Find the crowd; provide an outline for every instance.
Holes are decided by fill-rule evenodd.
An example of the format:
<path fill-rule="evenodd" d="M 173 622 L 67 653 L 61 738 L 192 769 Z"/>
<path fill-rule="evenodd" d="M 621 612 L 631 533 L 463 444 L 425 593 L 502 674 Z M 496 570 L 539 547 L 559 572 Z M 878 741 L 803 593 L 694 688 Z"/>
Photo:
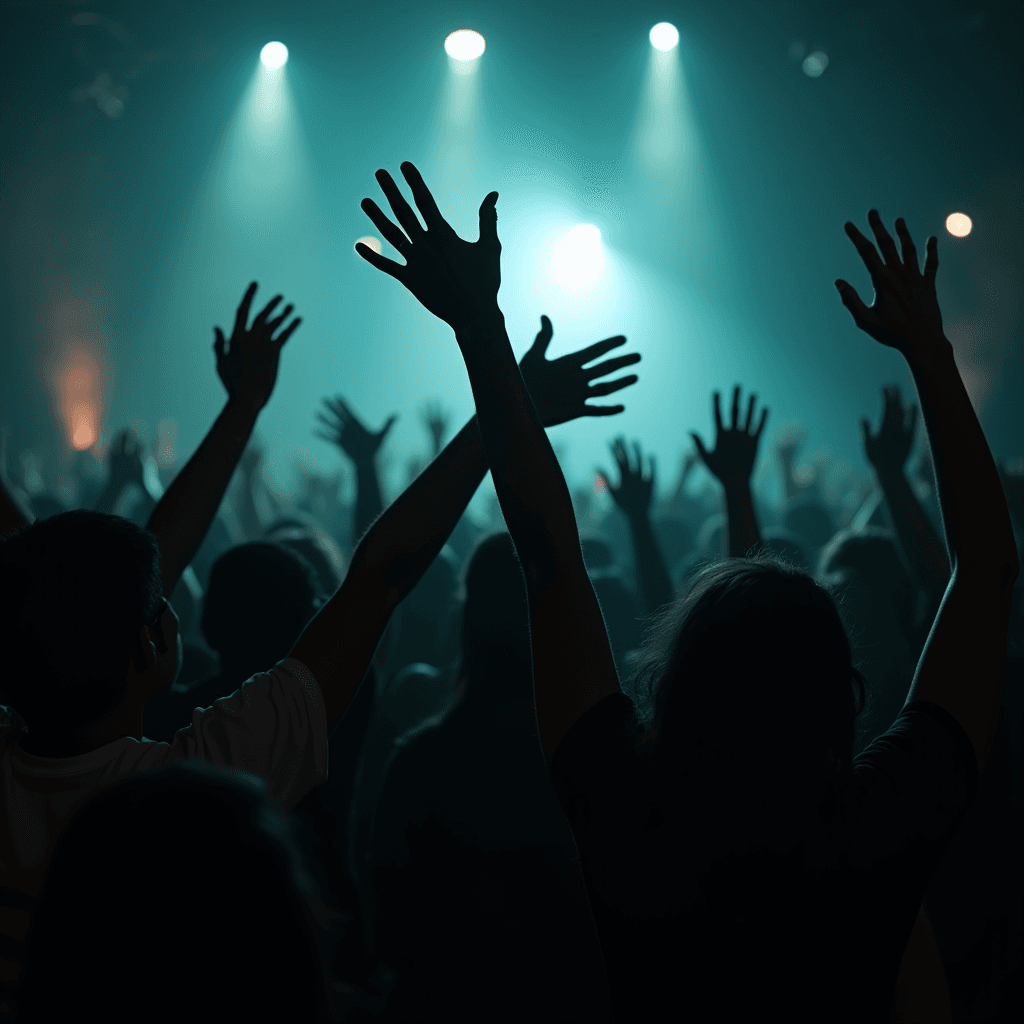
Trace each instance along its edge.
<path fill-rule="evenodd" d="M 494 192 L 481 204 L 479 241 L 458 238 L 413 165 L 404 163 L 415 211 L 386 170 L 376 174 L 395 221 L 367 198 L 362 209 L 404 262 L 356 248 L 454 329 L 478 412 L 454 437 L 439 405 L 424 415 L 431 456 L 388 505 L 380 459 L 394 416 L 374 432 L 341 397 L 324 400 L 318 431 L 353 467 L 354 497 L 341 501 L 337 479 L 309 474 L 298 496 L 269 485 L 252 431 L 275 386 L 282 348 L 301 322 L 279 295 L 252 317 L 255 283 L 246 292 L 229 335 L 216 329 L 215 363 L 228 400 L 193 457 L 154 494 L 140 438 L 125 430 L 110 445 L 105 483 L 80 472 L 71 509 L 0 461 L 0 1019 L 219 1019 L 519 1021 L 736 1020 L 1002 1020 L 1021 1014 L 1023 619 L 1017 575 L 1024 520 L 1024 472 L 994 461 L 956 367 L 936 299 L 937 241 L 929 238 L 923 264 L 903 220 L 892 238 L 875 210 L 867 217 L 875 242 L 845 225 L 875 287 L 871 307 L 842 279 L 837 293 L 861 331 L 905 357 L 919 404 L 886 386 L 880 424 L 861 423 L 871 479 L 801 460 L 798 430 L 765 441 L 767 412 L 752 394 L 713 395 L 714 439 L 695 435 L 676 482 L 659 497 L 653 464 L 638 445 L 613 439 L 605 509 L 587 486 L 570 489 L 544 429 L 584 416 L 615 416 L 624 406 L 593 404 L 637 383 L 621 335 L 551 360 L 549 318 L 517 366 L 497 300 L 502 268 Z M 483 527 L 466 510 L 489 470 L 500 507 Z M 780 484 L 771 501 L 755 475 L 759 457 Z M 698 464 L 709 472 L 703 491 L 691 486 Z"/>

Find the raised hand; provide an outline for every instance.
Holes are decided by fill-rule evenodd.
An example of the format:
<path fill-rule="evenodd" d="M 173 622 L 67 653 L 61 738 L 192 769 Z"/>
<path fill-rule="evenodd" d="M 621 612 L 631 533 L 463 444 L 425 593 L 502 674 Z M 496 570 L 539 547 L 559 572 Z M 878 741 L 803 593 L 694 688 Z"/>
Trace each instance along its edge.
<path fill-rule="evenodd" d="M 432 446 L 432 454 L 435 458 L 443 446 L 443 442 L 449 426 L 449 417 L 438 402 L 428 403 L 423 412 L 424 423 L 431 438 Z"/>
<path fill-rule="evenodd" d="M 901 471 L 913 446 L 919 408 L 912 404 L 904 410 L 899 387 L 894 384 L 883 388 L 884 409 L 882 422 L 877 434 L 872 434 L 868 419 L 862 419 L 865 454 L 879 474 Z"/>
<path fill-rule="evenodd" d="M 108 455 L 109 474 L 111 482 L 117 482 L 122 488 L 133 483 L 145 489 L 144 479 L 145 469 L 143 459 L 144 445 L 132 430 L 125 429 L 118 433 L 113 440 Z"/>
<path fill-rule="evenodd" d="M 741 423 L 739 410 L 740 398 L 740 386 L 734 388 L 732 405 L 731 426 L 723 426 L 720 407 L 720 393 L 716 391 L 713 397 L 713 405 L 716 428 L 715 448 L 712 452 L 707 451 L 700 437 L 695 433 L 690 434 L 707 469 L 724 484 L 749 480 L 756 458 L 759 441 L 768 415 L 768 408 L 763 409 L 757 427 L 753 430 L 756 395 L 750 394 L 745 421 Z"/>
<path fill-rule="evenodd" d="M 441 215 L 418 170 L 409 162 L 403 162 L 401 168 L 425 224 L 424 228 L 389 173 L 383 169 L 377 171 L 376 177 L 401 227 L 395 226 L 371 198 L 363 199 L 361 207 L 384 237 L 407 262 L 403 265 L 374 252 L 362 243 L 357 243 L 356 251 L 373 266 L 398 280 L 431 312 L 459 331 L 480 318 L 492 318 L 497 312 L 496 296 L 500 285 L 500 243 L 497 236 L 496 191 L 487 195 L 479 209 L 480 238 L 475 243 L 461 239 Z"/>
<path fill-rule="evenodd" d="M 358 466 L 373 466 L 376 455 L 397 418 L 396 414 L 390 416 L 379 432 L 374 432 L 366 428 L 353 413 L 341 397 L 323 399 L 325 410 L 318 413 L 317 418 L 323 429 L 318 431 L 316 436 L 337 446 Z"/>
<path fill-rule="evenodd" d="M 610 447 L 619 469 L 620 481 L 617 487 L 613 485 L 607 473 L 601 471 L 609 492 L 617 505 L 630 519 L 637 517 L 646 517 L 651 503 L 655 482 L 655 469 L 653 457 L 648 456 L 648 469 L 645 475 L 641 449 L 639 443 L 634 443 L 632 455 L 628 452 L 624 437 L 618 437 L 611 443 Z"/>
<path fill-rule="evenodd" d="M 616 380 L 594 384 L 590 382 L 641 361 L 640 353 L 633 353 L 606 360 L 588 369 L 584 367 L 613 349 L 625 344 L 627 338 L 619 336 L 601 341 L 579 351 L 550 361 L 545 354 L 553 336 L 553 327 L 548 317 L 541 316 L 541 329 L 531 347 L 519 362 L 520 370 L 543 425 L 549 427 L 581 417 L 614 415 L 624 411 L 624 405 L 594 406 L 586 404 L 588 399 L 605 396 L 637 383 L 638 376 L 631 374 Z"/>
<path fill-rule="evenodd" d="M 229 342 L 219 327 L 215 327 L 215 348 L 217 372 L 230 397 L 249 404 L 257 411 L 265 406 L 275 385 L 281 348 L 302 321 L 297 317 L 274 338 L 275 334 L 293 312 L 293 305 L 287 305 L 279 316 L 270 319 L 270 315 L 282 300 L 282 295 L 275 296 L 256 317 L 251 326 L 247 326 L 251 304 L 258 285 L 254 281 L 248 288 L 237 310 L 235 323 Z"/>
<path fill-rule="evenodd" d="M 902 259 L 877 210 L 870 210 L 867 218 L 877 240 L 879 250 L 850 222 L 845 223 L 845 229 L 869 271 L 875 292 L 875 302 L 867 308 L 852 285 L 840 278 L 835 283 L 843 303 L 852 315 L 857 326 L 883 344 L 897 349 L 906 355 L 909 349 L 929 348 L 944 339 L 941 315 L 935 289 L 935 278 L 938 265 L 937 241 L 934 235 L 927 240 L 925 266 L 922 274 L 915 245 L 901 217 L 894 223 L 902 246 Z"/>

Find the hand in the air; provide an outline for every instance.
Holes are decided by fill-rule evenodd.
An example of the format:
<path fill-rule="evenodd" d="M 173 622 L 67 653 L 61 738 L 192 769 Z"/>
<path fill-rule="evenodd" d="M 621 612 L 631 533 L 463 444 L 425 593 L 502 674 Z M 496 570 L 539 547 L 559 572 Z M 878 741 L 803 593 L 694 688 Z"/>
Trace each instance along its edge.
<path fill-rule="evenodd" d="M 219 327 L 215 327 L 215 348 L 217 372 L 231 398 L 249 403 L 258 411 L 267 403 L 275 385 L 281 348 L 302 321 L 297 317 L 275 338 L 275 334 L 292 312 L 293 306 L 289 304 L 279 316 L 269 319 L 271 313 L 283 298 L 279 295 L 273 298 L 256 317 L 251 326 L 247 326 L 251 303 L 257 289 L 257 283 L 253 281 L 248 288 L 237 310 L 235 323 L 229 342 Z"/>
<path fill-rule="evenodd" d="M 628 451 L 623 436 L 612 441 L 610 447 L 619 469 L 620 481 L 618 487 L 612 484 L 609 475 L 602 470 L 601 475 L 604 479 L 609 492 L 617 505 L 629 517 L 641 517 L 647 515 L 652 499 L 655 482 L 655 469 L 653 456 L 648 456 L 648 472 L 644 472 L 643 459 L 639 443 L 634 443 L 632 457 Z"/>
<path fill-rule="evenodd" d="M 316 436 L 337 446 L 358 466 L 372 466 L 377 453 L 397 418 L 396 414 L 390 416 L 379 432 L 371 432 L 359 421 L 341 397 L 323 399 L 324 411 L 318 412 L 317 418 L 323 429 L 316 432 Z"/>
<path fill-rule="evenodd" d="M 905 411 L 901 398 L 899 387 L 894 384 L 883 388 L 884 409 L 882 421 L 877 434 L 872 434 L 869 420 L 862 419 L 865 455 L 879 473 L 900 471 L 906 462 L 913 444 L 918 414 L 918 406 L 911 404 Z"/>
<path fill-rule="evenodd" d="M 935 289 L 935 278 L 938 265 L 937 241 L 934 235 L 927 240 L 924 271 L 919 270 L 917 250 L 902 217 L 894 222 L 902 247 L 902 259 L 877 210 L 871 210 L 867 216 L 882 256 L 851 222 L 846 222 L 845 229 L 869 271 L 875 292 L 875 300 L 872 306 L 866 307 L 855 289 L 842 278 L 835 282 L 843 303 L 851 313 L 857 326 L 883 344 L 897 349 L 905 355 L 913 351 L 929 352 L 944 338 L 941 315 Z"/>
<path fill-rule="evenodd" d="M 435 401 L 427 405 L 423 412 L 423 420 L 431 439 L 432 447 L 432 454 L 435 458 L 442 449 L 449 424 L 449 418 L 440 404 Z"/>
<path fill-rule="evenodd" d="M 763 409 L 757 427 L 753 430 L 756 395 L 750 395 L 745 422 L 739 422 L 740 387 L 736 386 L 733 393 L 731 427 L 723 426 L 720 407 L 720 393 L 716 391 L 713 397 L 713 406 L 716 428 L 715 450 L 708 452 L 699 436 L 695 433 L 691 434 L 701 458 L 709 471 L 724 484 L 740 481 L 745 482 L 750 478 L 756 458 L 758 446 L 768 413 L 768 408 Z"/>
<path fill-rule="evenodd" d="M 634 373 L 615 380 L 594 384 L 590 382 L 641 361 L 639 352 L 618 356 L 585 370 L 584 366 L 627 342 L 623 336 L 606 339 L 581 350 L 549 361 L 545 354 L 553 335 L 552 323 L 547 316 L 541 316 L 542 327 L 530 349 L 526 352 L 519 364 L 523 379 L 543 425 L 549 427 L 581 417 L 614 415 L 624 411 L 624 405 L 596 406 L 586 404 L 588 399 L 606 396 L 636 383 L 638 378 Z"/>
<path fill-rule="evenodd" d="M 108 455 L 109 479 L 118 481 L 124 486 L 133 483 L 144 489 L 145 468 L 143 460 L 144 446 L 134 432 L 128 429 L 120 431 L 113 440 Z"/>
<path fill-rule="evenodd" d="M 425 224 L 424 228 L 389 173 L 378 169 L 376 177 L 401 228 L 396 226 L 370 198 L 363 199 L 361 207 L 384 237 L 407 262 L 403 265 L 374 252 L 362 243 L 357 243 L 356 251 L 373 266 L 398 280 L 430 311 L 453 327 L 457 332 L 478 320 L 491 318 L 497 311 L 496 297 L 500 284 L 500 243 L 497 236 L 496 191 L 487 195 L 479 209 L 480 238 L 475 243 L 461 239 L 441 215 L 418 170 L 408 161 L 401 168 Z"/>

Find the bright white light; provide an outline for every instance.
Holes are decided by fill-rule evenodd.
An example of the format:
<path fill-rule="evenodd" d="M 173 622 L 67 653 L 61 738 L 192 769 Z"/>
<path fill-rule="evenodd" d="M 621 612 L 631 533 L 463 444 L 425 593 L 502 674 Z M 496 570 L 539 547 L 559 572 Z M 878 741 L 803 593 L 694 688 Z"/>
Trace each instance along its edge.
<path fill-rule="evenodd" d="M 802 64 L 802 69 L 806 75 L 813 78 L 820 77 L 824 72 L 829 62 L 828 56 L 822 51 L 815 51 L 806 57 Z"/>
<path fill-rule="evenodd" d="M 667 22 L 661 22 L 652 27 L 649 34 L 651 44 L 657 49 L 664 51 L 668 51 L 674 48 L 679 42 L 679 32 L 675 26 Z"/>
<path fill-rule="evenodd" d="M 278 69 L 284 65 L 288 59 L 288 50 L 286 46 L 279 42 L 275 41 L 267 44 L 263 47 L 260 56 L 262 63 L 268 68 L 274 70 Z"/>
<path fill-rule="evenodd" d="M 446 51 L 451 58 L 461 61 L 473 61 L 482 55 L 485 49 L 485 39 L 477 32 L 468 28 L 451 33 L 446 39 L 444 45 Z"/>
<path fill-rule="evenodd" d="M 573 289 L 582 289 L 592 284 L 598 277 L 603 269 L 605 260 L 601 240 L 600 230 L 592 224 L 579 224 L 571 229 L 557 248 L 556 255 L 556 266 L 558 275 L 564 284 Z"/>
<path fill-rule="evenodd" d="M 355 245 L 361 243 L 374 252 L 380 255 L 382 251 L 381 243 L 380 240 L 372 236 L 365 236 L 357 239 Z"/>
<path fill-rule="evenodd" d="M 967 215 L 957 212 L 949 215 L 946 220 L 945 224 L 948 232 L 956 237 L 965 237 L 970 234 L 973 226 L 971 219 Z"/>

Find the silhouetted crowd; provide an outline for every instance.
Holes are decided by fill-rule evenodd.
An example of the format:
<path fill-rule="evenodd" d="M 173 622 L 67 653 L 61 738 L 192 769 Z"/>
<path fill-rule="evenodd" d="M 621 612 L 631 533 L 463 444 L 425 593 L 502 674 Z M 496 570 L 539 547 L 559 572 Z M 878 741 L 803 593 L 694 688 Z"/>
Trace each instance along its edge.
<path fill-rule="evenodd" d="M 945 338 L 935 290 L 937 240 L 929 238 L 923 262 L 903 221 L 892 238 L 875 210 L 867 217 L 875 242 L 845 225 L 875 287 L 870 307 L 841 279 L 837 292 L 861 331 L 903 355 L 917 385 L 917 405 L 886 386 L 880 424 L 861 423 L 871 478 L 801 454 L 803 431 L 789 428 L 761 446 L 768 411 L 739 389 L 712 398 L 715 438 L 695 436 L 674 484 L 658 497 L 653 462 L 622 437 L 610 443 L 616 471 L 570 490 L 544 429 L 581 417 L 617 415 L 625 406 L 597 403 L 638 383 L 621 335 L 549 360 L 550 320 L 517 365 L 497 302 L 501 257 L 494 192 L 480 206 L 480 240 L 461 240 L 441 215 L 416 167 L 401 165 L 416 210 L 385 170 L 376 175 L 394 219 L 368 198 L 361 206 L 402 263 L 358 245 L 359 254 L 454 329 L 478 412 L 454 437 L 440 405 L 423 414 L 432 458 L 411 466 L 407 488 L 386 504 L 380 456 L 392 422 L 372 431 L 341 397 L 324 399 L 318 430 L 350 463 L 355 494 L 343 502 L 338 479 L 307 473 L 297 496 L 270 483 L 253 431 L 276 383 L 282 348 L 301 322 L 278 295 L 253 317 L 256 283 L 246 291 L 230 333 L 215 329 L 215 363 L 228 400 L 193 457 L 155 486 L 142 440 L 125 430 L 109 445 L 105 482 L 79 456 L 73 509 L 25 476 L 25 459 L 0 461 L 0 1020 L 647 1021 L 654 1020 L 975 1021 L 1022 1020 L 1024 623 L 1017 575 L 1024 528 L 1024 464 L 994 462 Z M 487 528 L 465 511 L 489 471 L 498 500 Z M 753 483 L 758 454 L 777 486 L 774 499 Z"/>

